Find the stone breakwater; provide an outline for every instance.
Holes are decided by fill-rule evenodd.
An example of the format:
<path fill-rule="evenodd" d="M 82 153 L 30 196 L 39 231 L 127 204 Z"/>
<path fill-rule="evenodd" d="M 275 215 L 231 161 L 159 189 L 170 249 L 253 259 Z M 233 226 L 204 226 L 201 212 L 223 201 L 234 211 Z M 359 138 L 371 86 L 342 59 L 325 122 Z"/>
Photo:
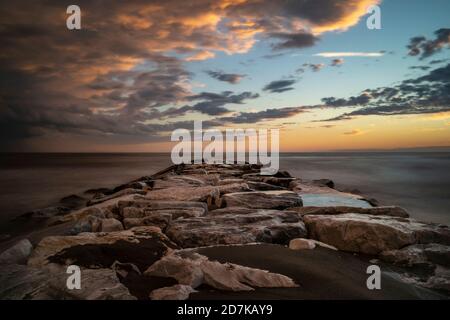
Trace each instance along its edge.
<path fill-rule="evenodd" d="M 289 173 L 281 171 L 271 176 L 262 176 L 258 165 L 220 165 L 195 164 L 173 166 L 151 176 L 146 176 L 113 189 L 91 189 L 82 194 L 63 198 L 56 206 L 27 213 L 18 222 L 37 226 L 8 239 L 4 236 L 0 258 L 0 299 L 184 299 L 231 298 L 332 299 L 336 298 L 405 299 L 448 298 L 450 294 L 450 231 L 447 226 L 417 221 L 410 218 L 404 209 L 394 206 L 378 206 L 360 196 L 335 190 L 333 182 L 327 179 L 308 181 L 293 177 Z M 366 267 L 371 264 L 379 265 L 382 271 L 382 290 L 369 290 L 366 286 Z M 81 289 L 69 290 L 66 285 L 68 265 L 78 265 L 81 269 Z"/>

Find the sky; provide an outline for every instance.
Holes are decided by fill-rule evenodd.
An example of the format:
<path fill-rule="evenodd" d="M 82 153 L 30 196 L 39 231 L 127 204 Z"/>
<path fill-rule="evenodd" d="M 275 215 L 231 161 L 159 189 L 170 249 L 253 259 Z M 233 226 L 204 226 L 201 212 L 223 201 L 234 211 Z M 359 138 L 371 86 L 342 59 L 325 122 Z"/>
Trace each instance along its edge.
<path fill-rule="evenodd" d="M 189 1 L 169 0 L 76 0 L 0 1 L 0 42 L 0 152 L 166 152 L 171 150 L 170 134 L 177 128 L 193 129 L 193 120 L 202 120 L 204 128 L 280 129 L 280 151 L 309 151 L 387 149 L 439 146 L 450 146 L 450 1 L 444 0 L 196 0 Z M 66 7 L 77 4 L 81 10 L 81 30 L 68 30 Z M 378 5 L 381 13 L 381 29 L 369 29 L 366 22 L 370 15 L 366 9 L 372 5 Z"/>

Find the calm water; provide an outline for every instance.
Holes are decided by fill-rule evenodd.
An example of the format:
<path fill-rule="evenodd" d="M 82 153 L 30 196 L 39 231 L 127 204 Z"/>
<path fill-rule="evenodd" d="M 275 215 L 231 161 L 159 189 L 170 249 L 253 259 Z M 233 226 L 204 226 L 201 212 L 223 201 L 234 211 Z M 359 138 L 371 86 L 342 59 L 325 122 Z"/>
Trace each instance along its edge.
<path fill-rule="evenodd" d="M 407 208 L 413 217 L 424 220 L 450 224 L 450 153 L 313 153 L 281 154 L 281 170 L 287 170 L 294 176 L 310 179 L 329 178 L 335 181 L 338 188 L 351 190 L 355 189 L 378 200 L 383 204 L 395 204 Z M 0 157 L 0 224 L 24 212 L 50 205 L 62 197 L 72 194 L 81 193 L 87 189 L 99 187 L 112 187 L 139 177 L 155 173 L 171 164 L 169 155 L 164 154 L 3 154 Z"/>

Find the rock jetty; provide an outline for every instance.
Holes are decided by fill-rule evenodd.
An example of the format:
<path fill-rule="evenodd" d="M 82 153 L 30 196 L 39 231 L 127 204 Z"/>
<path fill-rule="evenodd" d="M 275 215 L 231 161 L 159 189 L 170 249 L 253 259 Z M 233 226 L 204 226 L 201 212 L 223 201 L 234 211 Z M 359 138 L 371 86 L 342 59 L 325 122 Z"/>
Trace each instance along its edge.
<path fill-rule="evenodd" d="M 379 206 L 361 196 L 336 190 L 332 181 L 325 179 L 310 181 L 293 177 L 283 170 L 272 176 L 261 175 L 259 165 L 220 165 L 193 164 L 172 166 L 160 172 L 111 189 L 91 189 L 82 194 L 65 197 L 53 207 L 36 210 L 17 219 L 17 224 L 33 225 L 9 237 L 1 237 L 0 248 L 0 299 L 136 299 L 171 300 L 222 298 L 243 299 L 446 299 L 450 296 L 450 230 L 447 226 L 413 220 L 404 209 L 394 206 Z M 381 290 L 368 290 L 366 268 L 373 263 L 381 268 Z M 67 268 L 70 264 L 80 267 L 81 289 L 69 289 L 67 285 Z"/>

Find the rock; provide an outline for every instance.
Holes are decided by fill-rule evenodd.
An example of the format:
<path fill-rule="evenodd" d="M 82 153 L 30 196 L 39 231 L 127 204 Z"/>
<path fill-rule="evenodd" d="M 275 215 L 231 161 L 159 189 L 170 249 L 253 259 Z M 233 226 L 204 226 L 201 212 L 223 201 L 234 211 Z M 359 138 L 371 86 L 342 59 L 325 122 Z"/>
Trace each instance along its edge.
<path fill-rule="evenodd" d="M 373 215 L 380 215 L 409 218 L 409 214 L 402 208 L 394 206 L 388 206 L 368 208 L 354 207 L 342 206 L 326 207 L 322 207 L 307 206 L 303 207 L 292 208 L 291 210 L 295 211 L 302 215 L 335 215 L 347 213 L 353 213 Z"/>
<path fill-rule="evenodd" d="M 122 214 L 125 208 L 136 208 L 154 210 L 165 210 L 178 209 L 187 210 L 193 208 L 199 209 L 200 215 L 206 215 L 208 211 L 208 208 L 206 203 L 190 201 L 166 201 L 144 200 L 138 200 L 118 201 L 118 209 Z"/>
<path fill-rule="evenodd" d="M 137 266 L 131 263 L 122 263 L 118 261 L 116 261 L 112 264 L 111 269 L 115 271 L 122 279 L 127 277 L 130 272 L 136 273 L 136 274 L 140 275 L 141 273 Z"/>
<path fill-rule="evenodd" d="M 100 228 L 101 232 L 109 232 L 120 231 L 124 229 L 122 223 L 116 219 L 112 218 L 107 218 L 109 219 L 102 219 L 101 222 L 101 226 Z"/>
<path fill-rule="evenodd" d="M 308 239 L 298 238 L 294 239 L 292 239 L 289 243 L 289 248 L 293 250 L 297 250 L 314 249 L 316 246 L 314 242 Z"/>
<path fill-rule="evenodd" d="M 154 190 L 148 193 L 145 198 L 149 200 L 153 200 L 155 201 L 159 200 L 174 201 L 194 201 L 207 203 L 208 208 L 214 206 L 219 200 L 220 192 L 217 187 L 209 186 L 203 187 L 192 187 L 188 188 L 184 187 L 173 187 L 160 190 Z"/>
<path fill-rule="evenodd" d="M 89 200 L 88 205 L 90 206 L 98 204 L 109 200 L 118 198 L 127 195 L 134 195 L 138 194 L 140 195 L 144 195 L 148 192 L 147 191 L 138 189 L 126 188 L 128 189 L 123 189 L 112 194 L 97 199 L 93 199 Z"/>
<path fill-rule="evenodd" d="M 436 268 L 433 276 L 429 277 L 427 281 L 421 285 L 431 289 L 438 290 L 447 291 L 445 292 L 450 293 L 450 269 L 437 266 L 437 268 Z"/>
<path fill-rule="evenodd" d="M 165 231 L 170 224 L 172 220 L 172 215 L 168 213 L 161 213 L 156 210 L 156 213 L 150 214 L 142 218 L 126 218 L 123 220 L 126 230 L 138 226 L 155 226 L 160 228 L 161 230 Z"/>
<path fill-rule="evenodd" d="M 380 254 L 380 258 L 384 261 L 398 265 L 410 267 L 427 263 L 439 264 L 446 267 L 450 267 L 450 247 L 445 245 L 438 244 L 432 243 L 434 244 L 414 244 L 398 250 L 392 250 L 384 251 Z"/>
<path fill-rule="evenodd" d="M 158 216 L 169 216 L 173 219 L 184 218 L 199 217 L 204 216 L 206 212 L 204 208 L 198 208 L 194 207 L 188 208 L 160 209 L 143 208 L 127 207 L 123 209 L 122 217 L 127 218 L 143 218 L 151 216 L 153 217 Z"/>
<path fill-rule="evenodd" d="M 194 252 L 177 252 L 162 258 L 145 271 L 146 275 L 169 277 L 175 278 L 179 283 L 195 288 L 203 284 L 205 284 L 220 290 L 233 291 L 251 291 L 255 287 L 264 287 L 268 288 L 285 287 L 297 287 L 294 281 L 286 276 L 269 272 L 265 270 L 250 268 L 234 264 L 228 263 L 223 264 L 216 261 L 211 261 L 206 257 Z"/>
<path fill-rule="evenodd" d="M 276 209 L 281 210 L 293 207 L 302 207 L 302 198 L 295 193 L 288 191 L 266 191 L 264 192 L 242 192 L 225 194 L 222 198 L 222 206 L 233 207 L 244 207 L 256 209 Z"/>
<path fill-rule="evenodd" d="M 51 300 L 55 299 L 68 300 L 135 300 L 126 287 L 121 284 L 114 271 L 109 269 L 81 269 L 81 289 L 77 289 L 71 290 L 67 288 L 67 267 L 51 264 L 46 266 L 37 268 L 18 265 L 14 265 L 0 266 L 0 299 L 13 300 Z"/>
<path fill-rule="evenodd" d="M 31 253 L 33 249 L 32 245 L 28 239 L 23 239 L 8 249 L 4 251 L 0 254 L 0 264 L 26 264 L 27 260 Z"/>
<path fill-rule="evenodd" d="M 303 206 L 314 207 L 349 207 L 366 208 L 370 208 L 373 206 L 360 196 L 342 193 L 335 193 L 329 194 L 319 193 L 321 194 L 302 193 L 301 195 L 303 202 Z"/>
<path fill-rule="evenodd" d="M 416 243 L 426 243 L 437 242 L 448 243 L 449 232 L 448 228 L 441 228 L 436 225 L 423 223 L 410 219 L 386 216 L 379 216 L 348 213 L 334 216 L 320 215 L 308 215 L 304 216 L 304 221 L 308 230 L 309 237 L 332 245 L 341 250 L 371 254 L 378 254 L 383 251 L 399 249 L 408 245 Z"/>
<path fill-rule="evenodd" d="M 184 248 L 222 244 L 239 244 L 259 242 L 286 244 L 292 239 L 306 236 L 306 230 L 304 224 L 296 213 L 287 211 L 267 210 L 255 209 L 253 213 L 241 214 L 230 214 L 214 215 L 197 218 L 174 220 L 166 231 L 166 233 L 171 239 Z"/>
<path fill-rule="evenodd" d="M 150 299 L 153 300 L 184 300 L 188 299 L 190 294 L 196 292 L 198 292 L 191 287 L 186 285 L 182 285 L 178 284 L 171 287 L 166 287 L 154 290 L 150 293 Z"/>
<path fill-rule="evenodd" d="M 84 232 L 96 232 L 100 231 L 101 227 L 102 219 L 106 218 L 104 212 L 98 208 L 92 207 L 94 208 L 89 208 L 84 211 L 82 216 L 78 219 L 76 224 L 72 228 L 70 231 L 70 234 L 75 235 Z"/>
<path fill-rule="evenodd" d="M 247 184 L 252 191 L 277 191 L 286 190 L 286 188 L 270 184 L 263 182 L 251 181 L 247 181 Z"/>
<path fill-rule="evenodd" d="M 71 210 L 71 209 L 65 206 L 51 206 L 53 207 L 49 207 L 42 209 L 34 210 L 26 213 L 18 217 L 21 218 L 28 218 L 26 219 L 35 218 L 40 219 L 45 218 L 43 219 L 59 216 L 66 214 L 68 214 Z"/>
<path fill-rule="evenodd" d="M 28 261 L 29 266 L 37 267 L 46 265 L 50 263 L 64 264 L 75 264 L 81 267 L 92 268 L 110 268 L 115 261 L 119 261 L 122 263 L 134 263 L 140 270 L 144 270 L 150 265 L 164 255 L 172 248 L 177 247 L 163 234 L 159 228 L 153 227 L 137 227 L 132 229 L 123 231 L 106 233 L 84 233 L 74 236 L 54 236 L 43 238 L 33 252 Z"/>
<path fill-rule="evenodd" d="M 218 186 L 217 188 L 219 189 L 220 195 L 228 194 L 231 193 L 242 192 L 251 191 L 247 183 L 233 183 L 235 184 L 230 184 Z"/>

